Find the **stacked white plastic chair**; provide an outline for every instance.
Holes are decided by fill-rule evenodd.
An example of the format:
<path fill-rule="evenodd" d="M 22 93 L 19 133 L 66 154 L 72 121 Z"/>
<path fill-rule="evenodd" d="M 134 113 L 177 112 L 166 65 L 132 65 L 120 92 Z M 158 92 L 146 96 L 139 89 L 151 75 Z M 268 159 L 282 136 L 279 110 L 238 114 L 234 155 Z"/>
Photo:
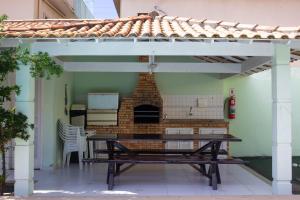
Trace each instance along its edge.
<path fill-rule="evenodd" d="M 60 120 L 58 120 L 57 125 L 57 129 L 59 136 L 63 142 L 63 158 L 62 163 L 64 168 L 66 162 L 68 167 L 69 166 L 71 153 L 74 152 L 78 152 L 79 164 L 81 170 L 83 166 L 82 161 L 83 157 L 83 153 L 86 159 L 87 157 L 87 148 L 86 137 L 85 132 L 83 127 L 73 126 L 64 122 Z"/>

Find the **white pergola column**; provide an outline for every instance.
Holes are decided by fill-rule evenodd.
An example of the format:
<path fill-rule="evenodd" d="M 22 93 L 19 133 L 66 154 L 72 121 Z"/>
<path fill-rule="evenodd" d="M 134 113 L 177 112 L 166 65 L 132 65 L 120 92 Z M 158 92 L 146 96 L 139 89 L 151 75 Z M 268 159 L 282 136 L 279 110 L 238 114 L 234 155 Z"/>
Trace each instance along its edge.
<path fill-rule="evenodd" d="M 34 129 L 27 129 L 30 136 L 29 140 L 25 141 L 20 139 L 15 140 L 16 144 L 15 149 L 15 196 L 27 196 L 33 193 L 34 184 L 33 180 L 34 170 Z M 34 124 L 34 107 L 35 85 L 35 80 L 31 77 L 30 70 L 30 66 L 20 65 L 20 69 L 16 73 L 16 82 L 21 88 L 21 93 L 16 98 L 16 108 L 18 112 L 25 114 L 28 118 L 28 123 Z"/>
<path fill-rule="evenodd" d="M 272 155 L 272 178 L 273 176 L 272 188 L 273 194 L 292 194 L 292 187 L 291 183 L 292 175 L 292 154 L 291 139 L 292 135 L 291 126 L 291 91 L 290 68 L 289 64 L 290 60 L 290 48 L 285 45 L 276 44 L 274 50 L 274 55 L 272 65 L 272 83 L 273 113 L 273 124 Z"/>

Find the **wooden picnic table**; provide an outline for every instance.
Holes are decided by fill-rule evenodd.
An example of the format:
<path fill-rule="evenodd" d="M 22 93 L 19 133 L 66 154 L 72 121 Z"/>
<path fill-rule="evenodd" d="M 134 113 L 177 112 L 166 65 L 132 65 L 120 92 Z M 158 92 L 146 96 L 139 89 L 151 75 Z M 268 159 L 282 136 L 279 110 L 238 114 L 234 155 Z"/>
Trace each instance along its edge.
<path fill-rule="evenodd" d="M 107 179 L 108 189 L 112 191 L 114 184 L 114 177 L 119 175 L 130 167 L 136 164 L 188 164 L 200 172 L 205 176 L 209 178 L 209 183 L 215 191 L 217 188 L 217 184 L 221 184 L 221 179 L 218 164 L 243 164 L 244 160 L 228 158 L 224 159 L 218 159 L 218 155 L 220 155 L 220 147 L 222 142 L 241 142 L 241 139 L 229 134 L 97 134 L 87 138 L 88 141 L 105 141 L 107 145 L 106 153 L 108 154 L 108 168 Z M 161 142 L 188 141 L 195 142 L 204 141 L 208 143 L 196 149 L 185 150 L 179 149 L 165 150 L 167 149 L 129 149 L 121 143 L 125 141 L 136 142 L 141 141 Z M 85 159 L 85 162 L 100 162 L 100 160 L 96 158 L 92 159 Z M 120 169 L 123 164 L 131 164 L 122 170 Z M 210 165 L 208 172 L 206 172 L 206 164 Z"/>

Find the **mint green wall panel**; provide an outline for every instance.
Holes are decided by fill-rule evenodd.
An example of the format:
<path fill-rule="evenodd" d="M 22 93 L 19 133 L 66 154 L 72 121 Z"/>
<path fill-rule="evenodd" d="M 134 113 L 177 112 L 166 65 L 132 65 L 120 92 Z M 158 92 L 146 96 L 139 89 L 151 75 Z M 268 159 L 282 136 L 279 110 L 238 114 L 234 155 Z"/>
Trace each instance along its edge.
<path fill-rule="evenodd" d="M 267 72 L 262 72 L 258 76 L 264 76 L 261 78 L 255 78 L 251 76 L 245 77 L 235 77 L 225 80 L 224 85 L 224 97 L 229 97 L 229 88 L 234 88 L 236 95 L 236 119 L 230 120 L 230 133 L 242 139 L 243 141 L 239 143 L 233 143 L 230 145 L 233 155 L 241 156 L 256 155 L 271 155 L 272 135 L 272 109 L 271 88 L 271 84 L 270 80 L 263 80 Z"/>
<path fill-rule="evenodd" d="M 292 146 L 293 154 L 296 155 L 300 155 L 300 69 L 299 67 L 297 68 L 292 68 L 292 93 Z"/>
<path fill-rule="evenodd" d="M 113 92 L 120 93 L 120 96 L 125 97 L 130 97 L 137 83 L 138 77 L 138 73 L 108 73 L 86 72 L 75 72 L 74 75 L 74 82 L 73 98 L 75 103 L 87 103 L 87 93 L 94 93 Z"/>
<path fill-rule="evenodd" d="M 223 93 L 223 80 L 220 80 L 217 75 L 212 74 L 190 73 L 157 73 L 156 76 L 156 81 L 161 94 L 172 95 L 214 95 Z"/>
<path fill-rule="evenodd" d="M 229 89 L 234 88 L 236 92 L 237 103 L 236 110 L 236 119 L 230 121 L 230 132 L 244 140 L 240 143 L 235 143 L 231 145 L 231 151 L 233 155 L 240 156 L 257 156 L 272 155 L 272 108 L 271 85 L 271 71 L 269 70 L 246 77 L 234 77 L 224 80 L 224 96 L 228 98 Z M 300 155 L 300 98 L 300 94 L 299 90 L 300 86 L 300 68 L 292 68 L 292 141 L 293 155 Z"/>
<path fill-rule="evenodd" d="M 121 97 L 130 97 L 135 89 L 138 79 L 138 73 L 112 73 L 82 72 L 74 73 L 74 83 L 73 98 L 76 103 L 87 103 L 87 93 L 100 92 L 119 92 Z M 218 79 L 216 75 L 211 74 L 191 73 L 156 73 L 155 76 L 156 82 L 161 94 L 173 94 L 190 95 L 197 94 L 201 95 L 214 94 L 223 94 L 223 80 Z"/>
<path fill-rule="evenodd" d="M 68 83 L 68 103 L 67 107 L 69 108 L 72 101 L 72 92 L 73 74 L 71 73 L 65 72 L 58 78 L 54 78 L 51 80 L 43 80 L 43 97 L 42 108 L 43 121 L 42 130 L 42 164 L 44 168 L 53 166 L 60 165 L 62 152 L 62 144 L 57 134 L 56 129 L 56 123 L 59 118 L 65 121 L 65 122 L 69 122 L 69 116 L 64 114 L 64 104 L 65 90 L 64 85 Z"/>
<path fill-rule="evenodd" d="M 218 79 L 217 75 L 211 74 L 189 73 L 163 73 L 155 74 L 157 85 L 161 94 L 176 95 L 195 95 L 223 94 L 227 98 L 230 88 L 235 88 L 237 99 L 237 118 L 230 121 L 230 132 L 244 140 L 240 143 L 234 143 L 230 146 L 232 154 L 238 156 L 246 156 L 271 155 L 272 137 L 272 110 L 271 87 L 271 79 L 270 70 L 247 77 L 233 77 L 223 80 Z M 58 140 L 56 133 L 56 119 L 61 118 L 68 120 L 68 116 L 65 116 L 63 112 L 64 84 L 69 83 L 69 95 L 71 99 L 71 94 L 74 103 L 87 103 L 87 93 L 92 92 L 119 92 L 121 97 L 130 97 L 134 90 L 138 80 L 138 73 L 109 73 L 83 72 L 69 73 L 65 72 L 61 78 L 48 81 L 44 80 L 44 105 L 43 150 L 44 166 L 49 166 L 54 164 L 60 160 L 61 148 L 61 144 L 55 144 Z M 294 155 L 300 155 L 300 94 L 299 90 L 300 84 L 300 68 L 292 68 L 292 86 L 293 146 L 293 151 Z"/>

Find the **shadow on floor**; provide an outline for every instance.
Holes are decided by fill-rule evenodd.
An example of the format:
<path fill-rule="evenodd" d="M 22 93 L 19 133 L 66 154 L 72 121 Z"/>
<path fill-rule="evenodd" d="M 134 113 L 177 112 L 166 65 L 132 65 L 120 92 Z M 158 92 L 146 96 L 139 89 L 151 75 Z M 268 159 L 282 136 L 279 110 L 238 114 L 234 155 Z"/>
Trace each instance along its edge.
<path fill-rule="evenodd" d="M 247 163 L 246 165 L 255 171 L 269 180 L 272 181 L 272 157 L 270 156 L 257 156 L 253 157 L 240 157 L 244 160 L 249 161 L 248 165 Z M 300 194 L 300 156 L 293 156 L 292 161 L 293 165 L 292 170 L 292 180 L 293 190 L 293 194 Z"/>

